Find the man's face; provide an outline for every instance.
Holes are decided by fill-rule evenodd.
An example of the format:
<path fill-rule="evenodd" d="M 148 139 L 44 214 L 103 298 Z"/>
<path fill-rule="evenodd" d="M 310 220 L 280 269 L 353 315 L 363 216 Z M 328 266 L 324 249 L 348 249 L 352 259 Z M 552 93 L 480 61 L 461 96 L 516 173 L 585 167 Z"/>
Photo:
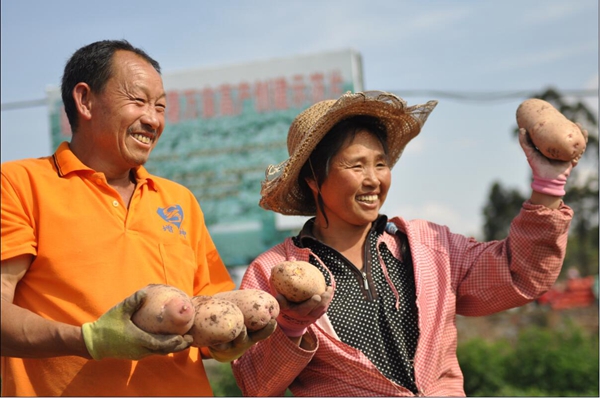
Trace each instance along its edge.
<path fill-rule="evenodd" d="M 161 77 L 152 65 L 136 54 L 128 51 L 118 51 L 113 55 L 112 68 L 112 76 L 108 81 L 102 93 L 93 93 L 91 127 L 95 155 L 111 168 L 128 169 L 144 164 L 148 159 L 150 153 L 155 146 L 164 128 L 165 120 L 166 99 Z"/>

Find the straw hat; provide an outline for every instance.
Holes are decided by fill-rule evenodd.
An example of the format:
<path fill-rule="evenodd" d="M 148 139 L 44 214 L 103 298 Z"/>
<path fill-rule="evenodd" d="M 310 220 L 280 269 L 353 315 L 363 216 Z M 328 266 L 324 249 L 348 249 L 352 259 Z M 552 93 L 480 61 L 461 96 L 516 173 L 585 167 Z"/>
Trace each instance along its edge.
<path fill-rule="evenodd" d="M 393 94 L 379 91 L 368 91 L 355 93 L 348 92 L 336 100 L 327 100 L 316 103 L 298 115 L 291 125 L 288 134 L 287 143 L 289 158 L 280 164 L 268 166 L 265 179 L 261 185 L 261 199 L 259 204 L 262 208 L 286 215 L 316 215 L 316 209 L 312 198 L 306 198 L 298 183 L 299 172 L 319 142 L 338 122 L 355 115 L 377 116 L 387 129 L 390 169 L 396 163 L 408 142 L 419 134 L 420 130 L 437 103 L 433 100 L 423 104 L 408 107 L 405 101 Z"/>

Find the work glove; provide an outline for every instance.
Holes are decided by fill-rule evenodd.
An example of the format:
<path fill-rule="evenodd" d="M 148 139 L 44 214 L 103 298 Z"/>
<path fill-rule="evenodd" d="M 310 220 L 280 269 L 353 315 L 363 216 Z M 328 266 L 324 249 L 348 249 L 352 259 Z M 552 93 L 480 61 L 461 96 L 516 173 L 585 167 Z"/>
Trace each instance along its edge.
<path fill-rule="evenodd" d="M 555 196 L 565 196 L 565 191 L 564 187 L 572 170 L 577 164 L 581 156 L 571 161 L 563 161 L 550 159 L 544 156 L 534 145 L 525 129 L 521 128 L 519 131 L 519 142 L 526 156 L 528 162 L 532 170 L 533 178 L 531 185 L 532 190 L 544 194 Z M 580 124 L 577 124 L 585 138 L 586 144 L 588 139 L 588 132 L 582 128 Z"/>
<path fill-rule="evenodd" d="M 234 340 L 230 342 L 208 347 L 208 349 L 213 359 L 217 360 L 219 362 L 231 362 L 240 357 L 251 347 L 258 342 L 267 338 L 274 332 L 277 326 L 277 323 L 275 319 L 271 319 L 262 329 L 252 332 L 247 331 L 246 327 L 244 327 L 241 333 Z"/>
<path fill-rule="evenodd" d="M 136 360 L 155 354 L 163 355 L 188 349 L 192 342 L 192 336 L 150 334 L 137 327 L 131 320 L 133 314 L 143 303 L 147 294 L 143 289 L 138 291 L 120 303 L 110 309 L 94 322 L 82 324 L 82 333 L 87 348 L 93 359 L 98 360 L 105 358 Z"/>
<path fill-rule="evenodd" d="M 277 321 L 279 327 L 283 333 L 290 337 L 300 337 L 306 333 L 308 326 L 312 324 L 326 312 L 333 296 L 333 289 L 330 285 L 321 295 L 315 295 L 301 303 L 296 303 L 289 301 L 272 286 L 271 287 L 272 294 L 277 300 L 280 307 L 280 312 Z"/>

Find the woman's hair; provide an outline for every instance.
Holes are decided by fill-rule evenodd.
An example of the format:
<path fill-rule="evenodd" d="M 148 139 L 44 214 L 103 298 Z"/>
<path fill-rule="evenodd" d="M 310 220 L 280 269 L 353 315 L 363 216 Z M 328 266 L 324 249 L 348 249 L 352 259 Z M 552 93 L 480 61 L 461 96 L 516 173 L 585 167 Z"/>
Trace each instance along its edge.
<path fill-rule="evenodd" d="M 75 133 L 78 126 L 78 115 L 73 95 L 73 90 L 76 85 L 81 82 L 87 83 L 92 91 L 97 93 L 101 93 L 112 75 L 112 61 L 114 53 L 119 50 L 134 52 L 154 67 L 155 70 L 160 74 L 160 64 L 142 50 L 133 46 L 127 40 L 104 40 L 89 44 L 79 49 L 74 53 L 66 64 L 62 78 L 61 87 L 61 93 L 66 115 L 67 115 L 71 128 L 72 132 Z"/>
<path fill-rule="evenodd" d="M 300 171 L 298 181 L 301 190 L 306 200 L 313 201 L 314 199 L 312 191 L 306 181 L 306 178 L 311 178 L 315 180 L 319 189 L 328 176 L 330 163 L 332 159 L 341 149 L 346 142 L 351 142 L 359 131 L 367 131 L 378 139 L 382 146 L 385 154 L 388 155 L 387 136 L 388 133 L 385 127 L 378 118 L 370 116 L 360 115 L 356 115 L 345 119 L 337 123 L 324 137 L 317 145 Z M 322 212 L 327 224 L 328 220 L 324 210 L 324 204 L 319 190 L 317 197 L 316 212 Z"/>

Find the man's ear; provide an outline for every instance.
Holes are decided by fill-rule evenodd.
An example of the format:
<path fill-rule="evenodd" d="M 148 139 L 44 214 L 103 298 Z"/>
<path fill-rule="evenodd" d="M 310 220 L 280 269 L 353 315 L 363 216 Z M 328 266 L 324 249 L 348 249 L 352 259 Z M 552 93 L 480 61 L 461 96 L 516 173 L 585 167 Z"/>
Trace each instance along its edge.
<path fill-rule="evenodd" d="M 91 119 L 92 105 L 92 96 L 91 89 L 87 83 L 79 82 L 74 88 L 72 93 L 75 103 L 76 108 L 79 114 L 79 117 L 87 120 Z"/>

